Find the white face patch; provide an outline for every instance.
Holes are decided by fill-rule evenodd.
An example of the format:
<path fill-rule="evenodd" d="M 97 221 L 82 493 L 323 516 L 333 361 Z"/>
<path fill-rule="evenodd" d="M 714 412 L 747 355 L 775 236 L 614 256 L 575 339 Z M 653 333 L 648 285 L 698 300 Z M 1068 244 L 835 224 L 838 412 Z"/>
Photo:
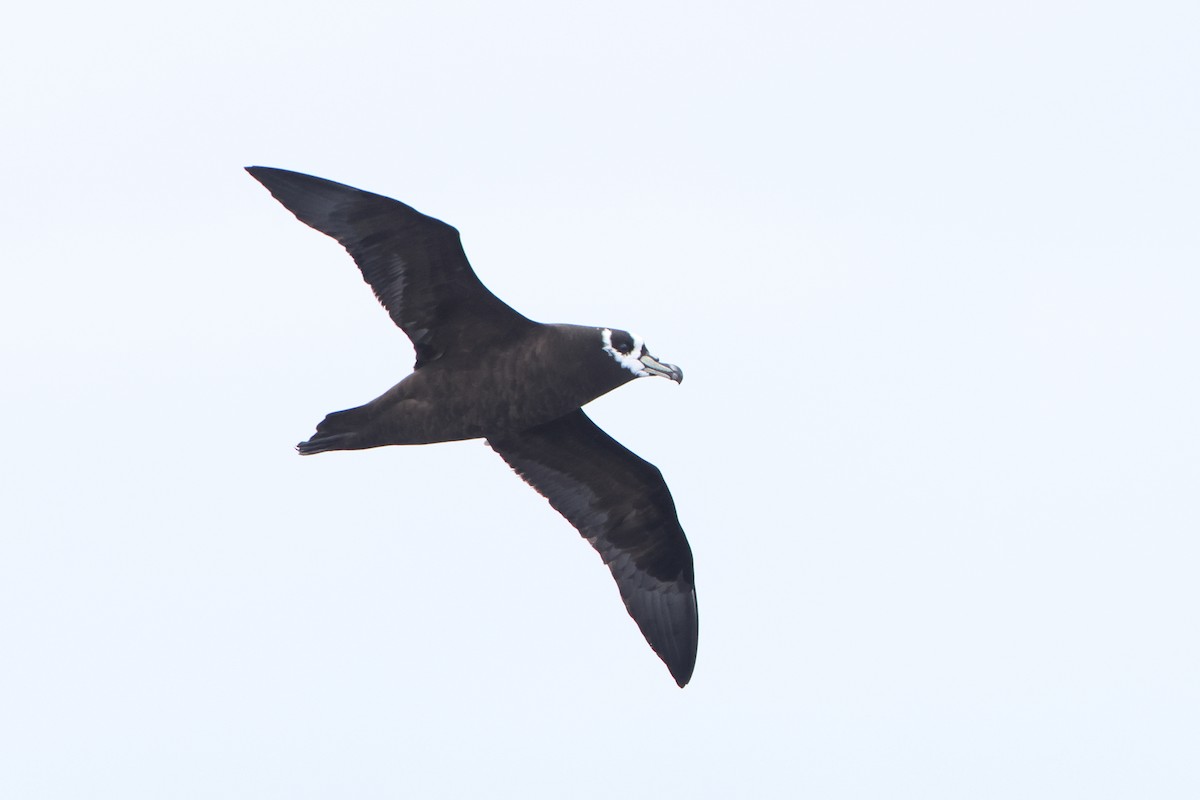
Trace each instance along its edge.
<path fill-rule="evenodd" d="M 612 329 L 603 328 L 601 332 L 603 350 L 616 360 L 622 366 L 638 377 L 645 377 L 651 375 L 645 369 L 639 358 L 643 348 L 643 341 L 640 336 L 631 332 L 629 334 L 633 340 L 633 346 L 629 354 L 624 354 L 612 346 Z"/>

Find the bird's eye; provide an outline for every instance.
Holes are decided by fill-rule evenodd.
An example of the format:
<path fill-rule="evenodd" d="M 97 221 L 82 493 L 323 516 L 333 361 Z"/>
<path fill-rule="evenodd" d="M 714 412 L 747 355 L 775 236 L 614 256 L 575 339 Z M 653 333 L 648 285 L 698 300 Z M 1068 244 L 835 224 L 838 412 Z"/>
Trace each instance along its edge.
<path fill-rule="evenodd" d="M 634 347 L 634 343 L 633 339 L 627 332 L 621 331 L 615 331 L 612 335 L 612 346 L 615 351 L 622 355 L 629 355 Z"/>

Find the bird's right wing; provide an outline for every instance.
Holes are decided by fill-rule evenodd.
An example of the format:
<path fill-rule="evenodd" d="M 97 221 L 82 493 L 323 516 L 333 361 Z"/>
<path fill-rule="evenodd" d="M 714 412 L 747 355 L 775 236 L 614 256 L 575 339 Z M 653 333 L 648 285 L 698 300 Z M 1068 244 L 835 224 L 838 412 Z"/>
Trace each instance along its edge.
<path fill-rule="evenodd" d="M 590 420 L 581 409 L 555 420 L 500 439 L 489 439 L 489 445 L 592 544 L 610 568 L 628 610 L 652 648 L 660 656 L 681 688 L 690 680 L 697 654 L 698 622 L 692 554 L 678 519 L 670 492 L 659 470 L 612 439 Z"/>
<path fill-rule="evenodd" d="M 350 253 L 366 280 L 395 323 L 407 334 L 416 349 L 417 368 L 446 354 L 468 354 L 536 325 L 493 295 L 476 276 L 465 256 L 457 229 L 392 199 L 320 178 L 281 169 L 254 166 L 245 169 L 302 222 L 337 240 Z"/>

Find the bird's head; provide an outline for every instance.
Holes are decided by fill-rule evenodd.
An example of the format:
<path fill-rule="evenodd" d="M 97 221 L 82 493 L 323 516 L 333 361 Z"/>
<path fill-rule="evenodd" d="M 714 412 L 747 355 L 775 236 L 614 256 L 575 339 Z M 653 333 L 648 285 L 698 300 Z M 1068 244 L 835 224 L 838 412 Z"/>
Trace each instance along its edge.
<path fill-rule="evenodd" d="M 649 353 L 640 336 L 623 330 L 604 328 L 600 328 L 601 345 L 604 352 L 636 377 L 644 377 L 655 376 L 667 378 L 681 384 L 683 376 L 682 370 L 677 366 L 660 361 Z"/>

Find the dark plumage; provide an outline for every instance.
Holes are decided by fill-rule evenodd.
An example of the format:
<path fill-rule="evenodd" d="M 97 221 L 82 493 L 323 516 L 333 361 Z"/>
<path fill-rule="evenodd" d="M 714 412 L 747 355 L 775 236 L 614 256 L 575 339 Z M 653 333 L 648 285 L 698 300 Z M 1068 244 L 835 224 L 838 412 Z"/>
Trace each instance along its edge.
<path fill-rule="evenodd" d="M 410 337 L 417 355 L 413 373 L 364 406 L 328 414 L 313 437 L 297 446 L 300 454 L 482 438 L 592 544 L 612 571 L 627 609 L 681 687 L 690 680 L 696 657 L 698 624 L 691 552 L 661 472 L 601 431 L 581 410 L 582 405 L 635 378 L 654 375 L 682 381 L 680 369 L 653 358 L 637 336 L 617 329 L 535 323 L 513 310 L 483 287 L 466 258 L 456 229 L 394 200 L 323 179 L 274 168 L 248 167 L 247 171 L 303 222 L 342 243 L 395 323 Z"/>

